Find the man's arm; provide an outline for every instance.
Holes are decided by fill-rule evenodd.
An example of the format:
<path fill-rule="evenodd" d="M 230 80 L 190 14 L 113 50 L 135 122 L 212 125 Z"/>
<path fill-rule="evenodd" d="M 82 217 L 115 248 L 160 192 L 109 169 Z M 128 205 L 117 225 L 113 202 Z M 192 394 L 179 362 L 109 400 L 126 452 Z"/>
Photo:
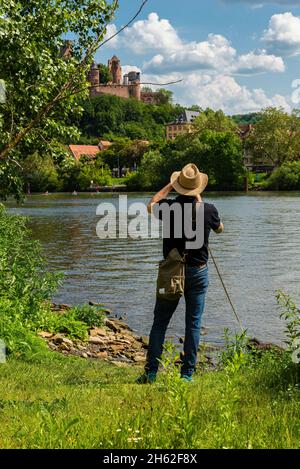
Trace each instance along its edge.
<path fill-rule="evenodd" d="M 147 206 L 147 210 L 151 215 L 153 205 L 157 203 L 161 200 L 167 197 L 169 193 L 172 189 L 173 188 L 171 183 L 167 184 L 167 185 L 154 195 L 150 201 Z"/>

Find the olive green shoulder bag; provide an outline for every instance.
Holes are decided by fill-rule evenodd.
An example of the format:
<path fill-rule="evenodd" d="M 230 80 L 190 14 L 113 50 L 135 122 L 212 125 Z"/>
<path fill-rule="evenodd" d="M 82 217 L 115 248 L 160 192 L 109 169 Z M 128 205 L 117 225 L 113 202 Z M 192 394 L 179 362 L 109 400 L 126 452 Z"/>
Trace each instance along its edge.
<path fill-rule="evenodd" d="M 159 263 L 159 267 L 157 281 L 157 298 L 164 299 L 170 301 L 174 301 L 179 299 L 184 294 L 185 280 L 185 253 L 182 257 L 176 247 L 170 251 L 170 252 L 166 258 Z"/>

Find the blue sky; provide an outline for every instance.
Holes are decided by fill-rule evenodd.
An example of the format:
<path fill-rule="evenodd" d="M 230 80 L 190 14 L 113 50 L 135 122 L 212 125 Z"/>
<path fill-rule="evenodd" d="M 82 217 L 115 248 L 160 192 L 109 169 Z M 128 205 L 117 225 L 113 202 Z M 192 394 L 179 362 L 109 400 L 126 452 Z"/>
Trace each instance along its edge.
<path fill-rule="evenodd" d="M 203 107 L 221 108 L 228 114 L 253 111 L 272 105 L 281 106 L 289 110 L 300 105 L 293 94 L 292 82 L 300 78 L 300 0 L 149 0 L 147 5 L 133 25 L 107 46 L 98 51 L 96 58 L 98 62 L 106 62 L 114 53 L 120 57 L 124 72 L 136 68 L 142 71 L 142 81 L 161 83 L 183 78 L 183 83 L 167 87 L 174 92 L 175 101 L 185 105 L 198 104 Z M 120 8 L 113 23 L 109 29 L 109 33 L 113 32 L 131 18 L 141 4 L 140 0 L 120 0 Z"/>

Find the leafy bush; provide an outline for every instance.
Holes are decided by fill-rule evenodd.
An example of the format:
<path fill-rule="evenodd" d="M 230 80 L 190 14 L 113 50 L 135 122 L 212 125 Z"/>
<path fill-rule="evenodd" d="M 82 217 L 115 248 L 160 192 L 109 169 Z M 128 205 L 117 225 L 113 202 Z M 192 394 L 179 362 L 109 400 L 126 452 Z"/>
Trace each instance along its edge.
<path fill-rule="evenodd" d="M 280 190 L 300 190 L 300 161 L 289 162 L 285 163 L 277 169 L 276 169 L 265 183 L 265 187 L 269 189 Z"/>
<path fill-rule="evenodd" d="M 51 309 L 50 299 L 61 280 L 61 275 L 47 272 L 45 261 L 42 255 L 40 244 L 30 238 L 31 233 L 26 224 L 26 218 L 16 215 L 8 215 L 3 206 L 0 205 L 0 337 L 6 344 L 9 353 L 24 357 L 46 350 L 43 341 L 36 335 L 37 331 L 46 330 L 56 333 L 64 333 L 72 339 L 86 339 L 89 328 L 103 325 L 104 314 L 102 308 L 87 305 L 74 307 L 64 313 L 54 313 Z"/>
<path fill-rule="evenodd" d="M 52 293 L 55 291 L 61 280 L 61 275 L 54 274 L 46 271 L 46 265 L 39 242 L 35 241 L 30 238 L 31 233 L 26 224 L 27 218 L 17 215 L 8 215 L 3 206 L 0 206 L 0 299 L 5 298 L 13 302 L 19 302 L 25 318 L 29 317 L 34 318 L 40 310 L 43 303 L 51 298 Z"/>
<path fill-rule="evenodd" d="M 86 305 L 81 306 L 76 306 L 62 313 L 52 313 L 46 317 L 48 320 L 45 328 L 51 332 L 58 333 L 64 333 L 72 339 L 79 339 L 83 340 L 87 339 L 87 334 L 89 329 L 95 327 L 101 327 L 104 323 L 104 315 L 102 309 L 94 306 Z"/>
<path fill-rule="evenodd" d="M 81 306 L 76 306 L 72 308 L 69 312 L 70 316 L 72 314 L 74 317 L 80 321 L 84 322 L 86 324 L 91 328 L 92 327 L 100 327 L 104 325 L 104 314 L 103 309 L 95 306 L 85 305 Z"/>
<path fill-rule="evenodd" d="M 282 307 L 283 311 L 280 316 L 285 320 L 286 327 L 285 330 L 286 337 L 286 341 L 285 341 L 288 346 L 289 351 L 293 353 L 299 351 L 300 354 L 300 309 L 296 305 L 289 295 L 286 294 L 281 291 L 277 291 L 277 300 L 278 304 Z"/>
<path fill-rule="evenodd" d="M 48 324 L 46 329 L 54 333 L 63 333 L 71 339 L 79 339 L 83 340 L 87 339 L 88 325 L 75 317 L 74 313 L 70 310 L 65 313 L 61 314 L 53 313 L 49 318 Z"/>
<path fill-rule="evenodd" d="M 5 342 L 10 352 L 26 353 L 32 351 L 32 346 L 39 348 L 40 340 L 34 335 L 35 331 L 46 326 L 49 322 L 50 312 L 50 299 L 60 282 L 62 276 L 46 271 L 45 261 L 42 255 L 40 244 L 30 238 L 31 233 L 26 224 L 26 218 L 16 215 L 8 215 L 2 205 L 0 205 L 0 336 Z"/>
<path fill-rule="evenodd" d="M 35 192 L 43 192 L 47 190 L 54 191 L 62 189 L 62 183 L 59 178 L 58 173 L 53 160 L 51 156 L 42 157 L 36 153 L 27 157 L 24 161 L 23 166 L 23 170 L 24 182 L 30 185 L 30 189 Z"/>

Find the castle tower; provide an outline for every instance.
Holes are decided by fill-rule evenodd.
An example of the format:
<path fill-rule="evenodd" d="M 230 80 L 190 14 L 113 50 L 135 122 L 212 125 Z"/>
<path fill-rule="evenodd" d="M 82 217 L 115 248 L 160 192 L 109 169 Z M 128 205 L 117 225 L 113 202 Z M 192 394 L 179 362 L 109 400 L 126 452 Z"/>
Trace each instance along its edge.
<path fill-rule="evenodd" d="M 129 85 L 129 91 L 130 97 L 134 98 L 140 101 L 141 99 L 141 89 L 140 82 L 138 81 L 134 82 L 131 82 Z"/>
<path fill-rule="evenodd" d="M 141 99 L 141 94 L 140 77 L 140 73 L 135 71 L 132 71 L 128 73 L 129 91 L 130 96 L 140 101 Z"/>
<path fill-rule="evenodd" d="M 65 40 L 63 45 L 61 48 L 60 53 L 61 57 L 65 59 L 69 59 L 72 57 L 73 53 L 73 41 L 69 40 Z"/>
<path fill-rule="evenodd" d="M 115 54 L 108 62 L 108 67 L 113 77 L 113 84 L 121 85 L 122 81 L 122 70 L 120 62 L 120 60 Z"/>
<path fill-rule="evenodd" d="M 96 63 L 94 61 L 93 63 L 88 74 L 88 81 L 90 82 L 92 87 L 91 92 L 96 91 L 96 87 L 99 86 L 100 82 L 100 72 L 98 67 Z"/>

